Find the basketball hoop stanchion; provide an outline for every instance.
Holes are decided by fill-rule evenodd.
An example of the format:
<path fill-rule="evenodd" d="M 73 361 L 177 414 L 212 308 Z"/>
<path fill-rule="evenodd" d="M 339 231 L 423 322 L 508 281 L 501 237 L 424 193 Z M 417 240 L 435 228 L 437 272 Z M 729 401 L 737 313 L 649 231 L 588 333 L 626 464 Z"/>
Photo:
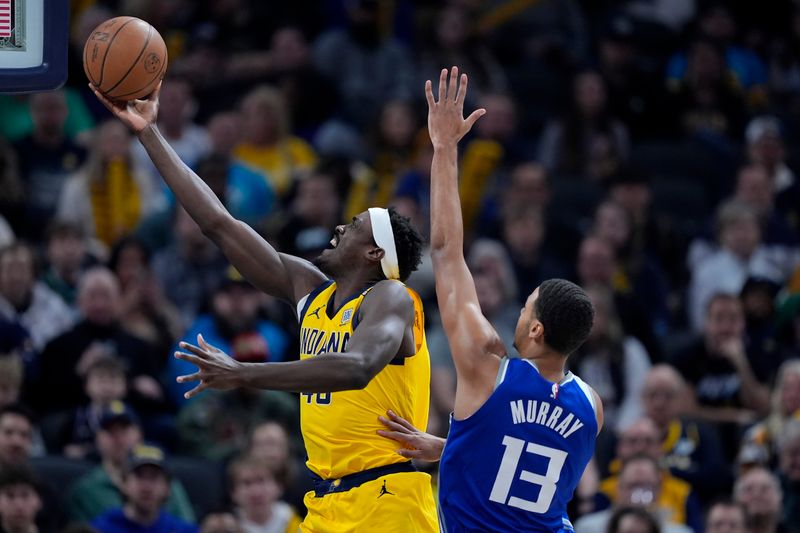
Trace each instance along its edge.
<path fill-rule="evenodd" d="M 69 41 L 69 0 L 0 0 L 0 93 L 25 93 L 50 90 L 60 87 L 66 81 Z"/>

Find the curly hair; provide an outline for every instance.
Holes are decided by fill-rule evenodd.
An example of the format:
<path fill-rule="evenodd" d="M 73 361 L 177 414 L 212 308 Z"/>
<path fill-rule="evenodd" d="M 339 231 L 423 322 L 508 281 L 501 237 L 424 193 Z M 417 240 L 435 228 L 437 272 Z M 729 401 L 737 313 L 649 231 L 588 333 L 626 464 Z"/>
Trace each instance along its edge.
<path fill-rule="evenodd" d="M 398 258 L 398 262 L 400 277 L 400 281 L 405 281 L 418 267 L 421 262 L 423 243 L 422 237 L 412 224 L 409 218 L 399 214 L 394 208 L 390 207 L 388 210 Z"/>
<path fill-rule="evenodd" d="M 561 279 L 551 279 L 542 283 L 539 287 L 539 294 L 535 304 L 535 309 L 537 317 L 544 327 L 544 341 L 552 349 L 566 356 L 572 353 L 586 340 L 592 327 L 594 319 L 594 309 L 590 299 L 584 290 L 572 282 Z"/>

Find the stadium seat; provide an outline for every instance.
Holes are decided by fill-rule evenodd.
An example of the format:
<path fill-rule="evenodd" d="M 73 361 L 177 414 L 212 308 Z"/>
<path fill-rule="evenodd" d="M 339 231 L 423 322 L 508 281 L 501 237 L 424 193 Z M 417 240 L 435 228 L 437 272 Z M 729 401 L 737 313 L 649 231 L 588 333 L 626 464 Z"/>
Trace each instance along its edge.
<path fill-rule="evenodd" d="M 186 491 L 198 518 L 202 518 L 208 513 L 220 508 L 226 498 L 226 493 L 222 465 L 212 461 L 181 456 L 171 456 L 167 463 L 173 477 L 181 482 Z"/>

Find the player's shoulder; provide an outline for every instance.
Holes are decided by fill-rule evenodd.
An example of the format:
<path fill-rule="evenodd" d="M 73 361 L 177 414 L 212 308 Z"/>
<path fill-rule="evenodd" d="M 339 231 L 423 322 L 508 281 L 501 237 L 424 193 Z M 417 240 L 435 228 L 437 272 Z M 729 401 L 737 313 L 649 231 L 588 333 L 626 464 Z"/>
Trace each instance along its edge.
<path fill-rule="evenodd" d="M 412 305 L 413 301 L 408 287 L 401 282 L 394 280 L 383 280 L 378 282 L 369 289 L 365 296 L 365 301 L 386 303 L 391 302 L 398 305 Z"/>
<path fill-rule="evenodd" d="M 602 429 L 604 416 L 603 405 L 602 400 L 597 392 L 587 383 L 578 376 L 573 373 L 573 378 L 585 395 L 595 413 L 598 426 L 598 433 Z"/>

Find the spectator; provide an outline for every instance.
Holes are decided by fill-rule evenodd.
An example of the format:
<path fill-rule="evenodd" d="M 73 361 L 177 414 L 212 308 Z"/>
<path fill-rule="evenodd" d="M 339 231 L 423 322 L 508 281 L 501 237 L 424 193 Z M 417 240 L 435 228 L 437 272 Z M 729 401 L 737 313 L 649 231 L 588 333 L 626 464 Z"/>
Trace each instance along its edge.
<path fill-rule="evenodd" d="M 194 123 L 193 119 L 197 111 L 197 103 L 194 97 L 191 84 L 186 80 L 174 77 L 169 77 L 163 81 L 159 98 L 160 105 L 158 117 L 158 126 L 161 133 L 182 160 L 189 166 L 194 168 L 200 159 L 210 151 L 211 146 L 208 134 L 204 128 Z M 132 139 L 131 148 L 131 156 L 138 167 L 149 173 L 151 189 L 161 194 L 166 193 L 166 187 L 163 183 L 160 175 L 142 145 L 136 139 Z"/>
<path fill-rule="evenodd" d="M 32 413 L 25 407 L 20 404 L 11 404 L 0 408 L 0 477 L 6 472 L 10 473 L 20 469 L 28 469 L 30 465 L 30 458 L 44 453 L 40 435 L 33 421 Z M 53 530 L 61 525 L 63 521 L 62 511 L 57 490 L 49 485 L 40 485 L 38 488 L 43 512 L 38 517 L 38 525 L 41 530 L 46 531 Z"/>
<path fill-rule="evenodd" d="M 594 71 L 585 71 L 578 74 L 573 81 L 573 99 L 569 113 L 559 120 L 551 122 L 543 132 L 539 148 L 539 160 L 553 175 L 576 177 L 589 181 L 601 182 L 614 173 L 628 158 L 630 149 L 627 129 L 619 120 L 611 115 L 608 106 L 605 83 L 600 74 Z"/>
<path fill-rule="evenodd" d="M 766 90 L 767 76 L 766 66 L 753 50 L 736 44 L 737 30 L 736 19 L 724 2 L 718 0 L 706 3 L 698 17 L 699 34 L 718 45 L 724 56 L 724 66 L 727 72 L 725 76 L 733 79 L 733 83 L 744 92 L 750 105 L 757 108 L 765 105 L 767 98 Z M 668 84 L 677 84 L 687 76 L 688 62 L 686 53 L 678 53 L 671 57 L 667 66 L 667 74 Z"/>
<path fill-rule="evenodd" d="M 737 296 L 718 294 L 712 297 L 708 304 L 703 336 L 676 356 L 673 363 L 689 385 L 689 405 L 687 414 L 718 425 L 721 440 L 726 447 L 726 457 L 731 460 L 736 452 L 734 447 L 738 440 L 740 427 L 754 422 L 757 416 L 765 415 L 769 408 L 768 373 L 761 362 L 752 359 L 752 352 L 748 352 L 744 339 L 745 327 L 742 305 Z"/>
<path fill-rule="evenodd" d="M 619 489 L 612 508 L 586 515 L 575 523 L 575 533 L 595 533 L 609 530 L 608 526 L 613 512 L 622 507 L 633 505 L 647 510 L 657 516 L 661 516 L 662 533 L 691 533 L 693 530 L 686 526 L 670 522 L 669 518 L 661 515 L 660 499 L 661 473 L 657 462 L 653 458 L 643 455 L 636 455 L 626 460 L 622 467 L 619 477 Z"/>
<path fill-rule="evenodd" d="M 645 509 L 638 507 L 620 507 L 614 511 L 609 520 L 606 533 L 661 533 L 662 529 L 658 521 L 653 515 Z"/>
<path fill-rule="evenodd" d="M 342 202 L 334 178 L 323 169 L 318 169 L 310 176 L 297 184 L 297 192 L 293 200 L 286 220 L 279 231 L 277 241 L 281 251 L 285 253 L 302 257 L 312 260 L 318 256 L 321 251 L 328 247 L 331 239 L 331 228 L 336 226 L 341 220 Z"/>
<path fill-rule="evenodd" d="M 722 450 L 715 432 L 704 424 L 684 417 L 687 391 L 684 380 L 673 367 L 665 364 L 653 366 L 645 379 L 641 394 L 641 399 L 645 415 L 653 421 L 659 431 L 661 446 L 664 454 L 663 463 L 673 475 L 690 483 L 702 501 L 709 501 L 729 488 L 730 478 L 729 469 L 723 460 Z"/>
<path fill-rule="evenodd" d="M 75 409 L 69 421 L 62 431 L 63 440 L 57 448 L 67 457 L 77 459 L 95 458 L 97 451 L 95 447 L 96 434 L 99 429 L 101 418 L 110 408 L 114 402 L 120 402 L 124 400 L 127 392 L 127 386 L 124 368 L 119 360 L 113 357 L 104 355 L 93 362 L 87 369 L 85 379 L 85 394 L 89 399 L 88 404 Z"/>
<path fill-rule="evenodd" d="M 79 225 L 69 222 L 55 220 L 48 229 L 46 250 L 47 262 L 47 269 L 41 280 L 62 298 L 71 307 L 75 307 L 78 282 L 86 267 L 95 261 L 89 254 L 88 243 Z"/>
<path fill-rule="evenodd" d="M 648 315 L 642 303 L 632 291 L 630 287 L 618 283 L 614 276 L 617 269 L 617 259 L 613 247 L 608 242 L 591 235 L 584 238 L 579 244 L 576 269 L 577 279 L 582 286 L 591 286 L 596 285 L 614 289 L 614 303 L 625 333 L 639 340 L 645 348 L 651 359 L 656 361 L 660 359 L 661 349 L 660 345 L 656 340 Z"/>
<path fill-rule="evenodd" d="M 630 249 L 635 254 L 643 254 L 652 261 L 658 261 L 673 285 L 684 283 L 685 255 L 686 239 L 672 228 L 676 224 L 667 216 L 660 216 L 654 211 L 652 203 L 653 193 L 649 179 L 643 170 L 627 166 L 620 169 L 608 178 L 609 192 L 609 199 L 627 212 L 631 226 Z"/>
<path fill-rule="evenodd" d="M 692 277 L 688 292 L 688 312 L 692 328 L 696 331 L 702 331 L 706 307 L 712 295 L 721 292 L 736 294 L 740 292 L 748 276 L 752 275 L 766 278 L 780 284 L 788 278 L 793 260 L 781 253 L 776 255 L 764 246 L 756 212 L 745 204 L 735 201 L 723 203 L 717 210 L 717 218 L 716 231 L 720 249 L 698 261 L 691 267 Z"/>
<path fill-rule="evenodd" d="M 302 452 L 302 443 L 298 437 L 295 428 L 288 426 L 294 433 L 290 436 L 288 428 L 275 420 L 268 420 L 255 425 L 250 433 L 247 444 L 244 450 L 245 455 L 259 461 L 269 467 L 278 479 L 282 480 L 284 488 L 283 500 L 290 504 L 295 509 L 305 511 L 304 498 L 305 494 L 313 489 L 313 482 L 311 477 L 306 474 L 307 470 L 303 460 L 298 457 Z"/>
<path fill-rule="evenodd" d="M 479 105 L 487 111 L 484 119 L 476 123 L 475 134 L 465 145 L 460 160 L 460 179 L 459 188 L 465 228 L 468 234 L 477 230 L 476 226 L 484 198 L 497 190 L 500 175 L 508 171 L 510 167 L 530 157 L 530 149 L 519 141 L 517 130 L 517 113 L 516 104 L 510 95 L 499 93 L 491 93 L 483 96 Z"/>
<path fill-rule="evenodd" d="M 76 171 L 83 163 L 87 153 L 66 136 L 64 128 L 68 110 L 64 91 L 37 92 L 30 98 L 30 110 L 34 127 L 32 133 L 13 144 L 18 157 L 21 181 L 24 185 L 25 213 L 22 226 L 15 228 L 21 237 L 36 241 L 42 237 L 46 224 L 55 214 L 63 187 L 69 175 Z"/>
<path fill-rule="evenodd" d="M 21 180 L 16 154 L 10 144 L 4 139 L 0 139 L 0 217 L 6 224 L 0 235 L 1 248 L 13 241 L 14 228 L 20 229 L 23 223 L 24 201 L 24 185 Z"/>
<path fill-rule="evenodd" d="M 292 396 L 282 392 L 241 389 L 231 391 L 211 392 L 187 404 L 180 412 L 178 418 L 178 429 L 181 440 L 183 453 L 201 458 L 220 460 L 228 459 L 246 445 L 247 439 L 254 427 L 265 421 L 274 421 L 292 430 L 292 434 L 296 439 L 299 434 L 299 416 L 297 402 Z"/>
<path fill-rule="evenodd" d="M 800 230 L 800 184 L 787 164 L 787 156 L 783 133 L 777 119 L 770 116 L 759 116 L 752 119 L 748 125 L 745 134 L 747 145 L 747 157 L 750 163 L 763 167 L 769 175 L 774 194 L 775 208 L 778 213 L 784 217 L 790 227 L 796 231 Z"/>
<path fill-rule="evenodd" d="M 771 394 L 769 415 L 765 419 L 748 429 L 743 438 L 737 461 L 741 466 L 745 466 L 754 464 L 769 467 L 774 466 L 777 456 L 777 447 L 778 439 L 785 429 L 793 420 L 800 419 L 800 361 L 794 359 L 783 362 L 779 370 Z"/>
<path fill-rule="evenodd" d="M 383 105 L 373 127 L 374 131 L 369 139 L 370 161 L 374 171 L 374 180 L 353 182 L 349 194 L 349 202 L 359 204 L 359 212 L 373 205 L 388 205 L 395 189 L 398 178 L 413 167 L 414 144 L 416 134 L 419 130 L 418 119 L 410 103 L 403 100 L 391 100 Z"/>
<path fill-rule="evenodd" d="M 509 206 L 503 210 L 501 234 L 502 238 L 511 260 L 517 284 L 519 288 L 515 297 L 520 302 L 542 282 L 551 278 L 565 278 L 568 270 L 561 260 L 549 251 L 545 244 L 547 228 L 542 208 L 534 205 L 519 205 Z"/>
<path fill-rule="evenodd" d="M 734 485 L 734 500 L 745 508 L 747 516 L 748 533 L 778 533 L 780 529 L 783 497 L 778 479 L 768 470 L 762 467 L 754 467 L 741 474 Z"/>
<path fill-rule="evenodd" d="M 617 430 L 624 428 L 642 415 L 640 399 L 642 386 L 650 367 L 650 359 L 644 347 L 633 337 L 625 336 L 618 316 L 614 307 L 613 294 L 610 288 L 594 285 L 585 288 L 595 308 L 595 320 L 587 341 L 571 356 L 569 364 L 570 368 L 593 384 L 593 387 L 603 401 L 605 427 Z"/>
<path fill-rule="evenodd" d="M 785 249 L 785 253 L 791 253 L 799 244 L 796 228 L 790 227 L 787 215 L 778 211 L 775 205 L 775 191 L 771 177 L 765 167 L 757 165 L 748 165 L 740 168 L 737 176 L 736 187 L 733 198 L 747 205 L 757 213 L 762 227 L 764 243 L 773 247 L 781 247 Z"/>
<path fill-rule="evenodd" d="M 121 122 L 114 120 L 105 122 L 98 127 L 87 164 L 69 178 L 61 193 L 58 210 L 59 218 L 79 225 L 85 235 L 95 238 L 107 247 L 111 247 L 116 240 L 132 232 L 147 215 L 164 207 L 163 202 L 159 202 L 152 180 L 134 161 L 131 154 L 131 135 Z"/>
<path fill-rule="evenodd" d="M 126 463 L 135 447 L 142 444 L 142 434 L 137 417 L 129 407 L 119 402 L 113 402 L 101 417 L 95 439 L 95 443 L 100 456 L 100 464 L 79 479 L 67 490 L 65 505 L 71 519 L 77 521 L 91 521 L 109 510 L 121 507 L 124 500 L 126 484 L 125 479 Z M 194 522 L 194 512 L 184 489 L 176 479 L 169 482 L 169 498 L 166 504 L 167 512 L 189 522 Z"/>
<path fill-rule="evenodd" d="M 182 342 L 194 343 L 201 334 L 205 340 L 242 362 L 279 362 L 285 359 L 289 340 L 288 336 L 276 323 L 259 318 L 260 295 L 259 291 L 239 276 L 237 272 L 231 272 L 227 278 L 222 281 L 211 296 L 210 313 L 200 315 L 183 336 Z M 185 404 L 184 394 L 193 388 L 192 383 L 178 383 L 174 380 L 179 376 L 192 373 L 195 366 L 185 361 L 170 357 L 167 367 L 170 383 L 168 387 L 170 399 L 176 407 Z M 178 344 L 173 351 L 180 349 Z"/>
<path fill-rule="evenodd" d="M 280 500 L 284 488 L 284 481 L 277 478 L 276 473 L 266 465 L 253 458 L 241 457 L 234 460 L 228 467 L 228 475 L 231 499 L 235 505 L 240 524 L 245 533 L 292 533 L 298 530 L 301 520 L 295 511 L 286 503 Z"/>
<path fill-rule="evenodd" d="M 199 531 L 197 527 L 169 513 L 164 507 L 169 497 L 171 477 L 166 465 L 163 451 L 153 446 L 137 445 L 133 449 L 122 474 L 122 490 L 125 496 L 125 503 L 120 507 L 109 510 L 92 521 L 92 525 L 102 533 L 132 533 L 146 531 L 156 533 L 195 533 Z"/>
<path fill-rule="evenodd" d="M 182 206 L 175 206 L 173 213 L 172 225 L 175 238 L 173 243 L 155 255 L 152 263 L 153 271 L 167 297 L 180 312 L 185 325 L 191 324 L 199 313 L 206 299 L 222 280 L 228 264 L 221 252 L 202 232 L 196 222 L 190 217 Z"/>
<path fill-rule="evenodd" d="M 746 106 L 742 96 L 735 87 L 731 86 L 725 74 L 725 62 L 723 51 L 717 43 L 706 38 L 697 38 L 691 43 L 687 55 L 685 76 L 680 80 L 675 80 L 668 86 L 671 94 L 672 122 L 676 136 L 707 139 L 728 149 L 728 143 L 740 139 L 743 132 Z"/>
<path fill-rule="evenodd" d="M 155 378 L 159 363 L 160 354 L 155 353 L 153 346 L 127 333 L 120 322 L 121 298 L 119 283 L 114 275 L 104 267 L 96 267 L 88 271 L 81 279 L 78 290 L 78 305 L 82 318 L 73 328 L 52 340 L 45 348 L 39 359 L 39 374 L 35 378 L 31 396 L 34 406 L 42 413 L 76 407 L 84 401 L 83 382 L 87 370 L 95 360 L 104 355 L 113 355 L 122 359 L 126 365 L 131 383 L 132 398 L 140 407 L 157 408 L 163 398 L 163 391 Z M 54 390 L 60 391 L 57 396 L 51 395 Z"/>
<path fill-rule="evenodd" d="M 694 530 L 702 526 L 701 508 L 692 487 L 686 482 L 671 475 L 670 471 L 662 465 L 664 456 L 657 428 L 653 422 L 646 418 L 640 418 L 619 433 L 616 445 L 616 456 L 609 466 L 611 474 L 600 482 L 600 493 L 596 499 L 599 508 L 603 508 L 608 502 L 620 504 L 633 503 L 650 503 L 657 504 L 660 517 L 670 523 L 687 525 Z M 637 457 L 645 457 L 658 465 L 657 489 L 649 496 L 650 502 L 631 502 L 623 484 L 623 471 L 627 462 Z"/>
<path fill-rule="evenodd" d="M 200 159 L 197 164 L 197 173 L 232 214 L 235 217 L 255 226 L 262 224 L 268 215 L 278 208 L 276 204 L 275 192 L 267 182 L 256 172 L 245 165 L 231 158 L 230 153 L 215 153 Z M 225 115 L 239 116 L 232 114 L 214 115 L 208 129 L 219 128 L 219 123 L 229 120 Z"/>
<path fill-rule="evenodd" d="M 708 511 L 707 516 L 705 533 L 747 533 L 746 513 L 743 506 L 732 501 L 722 500 L 713 504 Z"/>
<path fill-rule="evenodd" d="M 216 512 L 208 515 L 204 518 L 200 528 L 200 533 L 245 533 L 234 515 L 228 512 Z"/>
<path fill-rule="evenodd" d="M 6 466 L 0 469 L 0 529 L 5 533 L 30 533 L 39 531 L 36 522 L 36 516 L 42 509 L 42 500 L 39 494 L 38 483 L 34 473 L 27 466 L 17 465 L 12 467 Z"/>
<path fill-rule="evenodd" d="M 108 266 L 117 277 L 121 291 L 121 300 L 120 321 L 125 331 L 152 346 L 156 354 L 165 354 L 158 363 L 158 373 L 166 362 L 166 357 L 175 340 L 181 333 L 183 326 L 179 312 L 165 296 L 152 271 L 150 251 L 142 241 L 134 237 L 125 237 L 116 243 L 112 251 Z"/>
<path fill-rule="evenodd" d="M 508 81 L 505 73 L 492 52 L 474 31 L 475 22 L 471 17 L 466 5 L 448 4 L 440 10 L 431 25 L 429 43 L 422 48 L 417 66 L 417 86 L 422 87 L 427 79 L 436 79 L 442 67 L 448 65 L 458 65 L 463 72 L 470 73 L 470 92 L 467 96 L 466 107 L 471 108 L 477 107 L 477 102 L 483 94 L 502 92 L 508 90 Z"/>
<path fill-rule="evenodd" d="M 551 193 L 549 179 L 546 171 L 543 166 L 535 162 L 522 162 L 512 168 L 507 181 L 501 189 L 483 205 L 479 231 L 480 235 L 499 238 L 501 231 L 501 223 L 506 213 L 521 211 L 525 208 L 536 208 L 546 213 L 550 203 Z"/>
<path fill-rule="evenodd" d="M 0 250 L 0 314 L 5 320 L 19 322 L 30 334 L 34 349 L 38 351 L 42 350 L 48 342 L 68 329 L 73 323 L 73 314 L 61 298 L 43 283 L 36 280 L 36 260 L 33 249 L 24 243 L 17 243 Z"/>
<path fill-rule="evenodd" d="M 668 289 L 664 273 L 656 262 L 650 260 L 649 256 L 641 249 L 635 246 L 632 220 L 623 206 L 608 200 L 601 203 L 596 210 L 591 232 L 596 236 L 608 242 L 614 247 L 619 264 L 614 277 L 616 285 L 633 293 L 647 312 L 651 328 L 659 338 L 663 338 L 668 330 L 668 311 L 667 307 Z"/>
<path fill-rule="evenodd" d="M 341 97 L 340 110 L 344 120 L 362 128 L 376 117 L 382 101 L 394 99 L 408 100 L 415 95 L 413 83 L 413 65 L 407 50 L 396 40 L 384 37 L 381 33 L 379 14 L 379 2 L 371 1 L 346 2 L 347 18 L 347 27 L 331 29 L 319 36 L 314 45 L 313 57 L 314 63 L 319 72 L 334 82 L 338 93 Z"/>
<path fill-rule="evenodd" d="M 279 197 L 285 197 L 295 181 L 310 172 L 316 162 L 316 156 L 312 148 L 303 140 L 291 135 L 288 112 L 282 95 L 274 88 L 267 86 L 261 86 L 248 93 L 241 103 L 241 111 L 243 118 L 243 141 L 234 148 L 233 156 L 259 172 Z"/>
<path fill-rule="evenodd" d="M 778 475 L 781 482 L 783 496 L 783 522 L 795 527 L 800 523 L 800 421 L 793 420 L 785 426 L 779 438 L 778 447 L 779 456 L 778 469 Z"/>

